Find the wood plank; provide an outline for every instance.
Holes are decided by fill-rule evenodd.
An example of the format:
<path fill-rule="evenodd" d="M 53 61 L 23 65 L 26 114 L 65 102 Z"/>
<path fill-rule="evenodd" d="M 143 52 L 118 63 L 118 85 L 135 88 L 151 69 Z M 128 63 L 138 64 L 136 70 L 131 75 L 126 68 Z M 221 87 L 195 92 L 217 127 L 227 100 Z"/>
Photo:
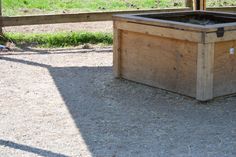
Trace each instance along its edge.
<path fill-rule="evenodd" d="M 7 16 L 2 17 L 3 22 L 2 26 L 6 27 L 7 26 L 12 26 L 29 25 L 48 24 L 60 23 L 64 23 L 83 22 L 102 21 L 111 21 L 114 14 L 127 14 L 144 13 L 161 12 L 180 11 L 190 10 L 187 8 L 181 8 L 179 9 L 160 9 L 142 10 L 138 10 L 120 11 L 100 12 L 81 13 L 73 14 L 64 14 L 44 15 L 39 15 L 27 16 L 23 16 L 5 17 Z"/>
<path fill-rule="evenodd" d="M 197 47 L 196 43 L 166 38 L 144 34 L 126 31 L 122 31 L 121 52 L 121 77 L 127 79 L 153 86 L 194 97 L 196 96 L 196 66 Z"/>
<path fill-rule="evenodd" d="M 200 10 L 206 10 L 206 0 L 200 0 Z"/>
<path fill-rule="evenodd" d="M 235 39 L 236 35 L 236 30 L 229 30 L 224 32 L 224 36 L 222 37 L 217 37 L 217 36 L 216 32 L 208 33 L 205 34 L 205 43 L 221 42 L 226 41 L 230 41 Z"/>
<path fill-rule="evenodd" d="M 197 66 L 197 84 L 196 99 L 201 101 L 205 101 L 209 100 L 213 98 L 213 74 L 214 56 L 214 43 L 202 44 L 201 42 L 199 45 L 198 43 L 198 47 Z"/>
<path fill-rule="evenodd" d="M 2 26 L 2 0 L 0 0 L 0 35 L 3 35 Z"/>
<path fill-rule="evenodd" d="M 170 28 L 160 27 L 149 25 L 133 23 L 128 22 L 124 22 L 120 21 L 117 25 L 118 28 L 124 30 L 146 34 L 148 35 L 149 34 L 163 37 L 176 39 L 188 41 L 195 42 L 202 42 L 202 33 L 183 30 L 174 29 Z"/>
<path fill-rule="evenodd" d="M 119 22 L 115 21 L 113 23 L 113 37 L 114 35 L 113 42 L 113 73 L 116 78 L 119 78 L 120 76 L 120 72 L 121 74 L 120 69 L 121 60 L 120 55 L 120 48 L 121 44 L 120 46 L 121 38 L 121 29 L 120 31 L 117 27 L 117 23 Z"/>
<path fill-rule="evenodd" d="M 134 16 L 133 14 L 130 14 L 126 15 L 117 15 L 113 16 L 113 20 L 128 21 L 136 23 L 139 23 L 151 25 L 163 27 L 172 28 L 180 29 L 185 30 L 195 31 L 199 32 L 203 31 L 207 31 L 207 30 L 204 26 L 200 25 L 196 25 L 187 23 L 172 21 L 163 20 L 150 18 L 146 18 L 139 16 Z M 193 11 L 186 11 L 182 12 L 178 12 L 178 14 L 184 14 L 193 13 Z M 167 15 L 175 14 L 175 16 L 177 12 L 173 12 L 169 14 Z M 155 14 L 157 14 L 156 12 Z"/>
<path fill-rule="evenodd" d="M 194 0 L 194 10 L 206 10 L 206 0 Z"/>
<path fill-rule="evenodd" d="M 169 12 L 164 15 L 161 13 L 155 13 L 141 14 L 145 17 L 139 16 L 141 15 L 137 16 L 135 15 L 137 14 L 114 15 L 114 20 L 118 20 L 128 22 L 138 23 L 156 26 L 162 27 L 173 28 L 177 29 L 190 31 L 195 32 L 216 32 L 219 27 L 224 27 L 226 31 L 227 30 L 236 30 L 236 27 L 235 22 L 229 23 L 218 24 L 203 26 L 205 25 L 199 25 L 187 23 L 179 22 L 177 21 L 163 20 L 156 18 L 148 18 L 144 16 L 152 16 L 152 14 L 162 16 L 176 16 L 176 14 L 181 15 L 195 14 L 203 12 L 201 11 L 194 11 L 196 12 L 190 11 L 185 11 L 183 12 Z M 215 12 L 204 11 L 204 13 L 211 15 L 224 16 L 228 16 L 231 18 L 236 18 L 236 14 L 231 13 Z"/>
<path fill-rule="evenodd" d="M 199 10 L 200 10 L 200 0 L 194 0 L 194 11 Z"/>
<path fill-rule="evenodd" d="M 194 0 L 194 4 L 195 2 L 194 6 L 194 10 L 206 10 L 206 0 Z"/>
<path fill-rule="evenodd" d="M 236 53 L 236 40 L 232 40 L 232 41 L 223 42 L 219 42 L 215 44 L 215 54 L 214 61 L 215 59 L 214 66 L 214 96 L 216 97 L 224 95 L 236 93 L 236 58 L 235 54 L 230 54 L 230 48 L 234 48 Z"/>
<path fill-rule="evenodd" d="M 196 0 L 193 0 L 193 11 L 196 11 L 197 9 L 197 5 Z"/>
<path fill-rule="evenodd" d="M 207 11 L 212 11 L 225 12 L 232 12 L 232 13 L 236 12 L 236 7 L 234 6 L 230 6 L 228 7 L 214 7 L 206 8 Z"/>
<path fill-rule="evenodd" d="M 2 17 L 3 23 L 1 24 L 0 22 L 0 26 L 6 27 L 9 26 L 31 25 L 45 24 L 64 23 L 84 22 L 101 21 L 111 21 L 112 19 L 112 15 L 117 14 L 129 14 L 142 13 L 163 12 L 180 11 L 184 11 L 191 10 L 188 8 L 182 8 L 178 9 L 174 8 L 176 9 L 161 9 L 141 10 L 122 11 L 104 12 L 95 12 L 87 13 L 69 14 L 65 14 L 45 15 L 23 16 L 5 17 L 7 16 Z M 236 7 L 224 7 L 220 8 L 207 8 L 207 10 L 212 11 L 236 12 Z"/>

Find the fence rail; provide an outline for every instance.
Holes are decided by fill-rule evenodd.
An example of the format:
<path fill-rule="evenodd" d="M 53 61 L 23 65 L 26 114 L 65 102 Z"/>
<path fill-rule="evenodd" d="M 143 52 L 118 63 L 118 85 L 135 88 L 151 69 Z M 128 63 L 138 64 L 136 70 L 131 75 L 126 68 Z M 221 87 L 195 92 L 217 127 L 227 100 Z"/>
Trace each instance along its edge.
<path fill-rule="evenodd" d="M 236 13 L 236 6 L 231 6 L 227 7 L 217 7 L 207 8 L 205 9 L 209 11 L 213 11 L 226 12 L 232 12 Z"/>
<path fill-rule="evenodd" d="M 103 21 L 108 21 L 112 20 L 112 15 L 117 14 L 138 13 L 143 13 L 162 12 L 179 11 L 194 10 L 198 7 L 203 10 L 215 11 L 230 12 L 236 12 L 236 6 L 234 7 L 225 7 L 209 8 L 205 8 L 205 6 L 206 0 L 186 0 L 186 8 L 159 9 L 143 10 L 138 10 L 120 11 L 98 12 L 81 13 L 73 14 L 62 14 L 46 15 L 42 15 L 20 16 L 12 16 L 10 17 L 6 16 L 2 16 L 2 12 L 1 11 L 2 9 L 1 0 L 0 1 L 0 35 L 2 32 L 2 27 L 14 26 L 29 25 L 47 24 L 66 23 L 82 22 Z"/>
<path fill-rule="evenodd" d="M 2 27 L 11 26 L 29 25 L 46 24 L 66 23 L 81 22 L 103 21 L 108 21 L 112 20 L 112 15 L 117 14 L 138 13 L 142 13 L 161 12 L 182 11 L 191 10 L 188 8 L 181 8 L 177 9 L 161 9 L 141 10 L 121 11 L 100 12 L 81 13 L 73 14 L 64 14 L 44 15 L 24 16 L 15 16 L 9 17 L 3 16 L 1 22 L 2 20 Z"/>

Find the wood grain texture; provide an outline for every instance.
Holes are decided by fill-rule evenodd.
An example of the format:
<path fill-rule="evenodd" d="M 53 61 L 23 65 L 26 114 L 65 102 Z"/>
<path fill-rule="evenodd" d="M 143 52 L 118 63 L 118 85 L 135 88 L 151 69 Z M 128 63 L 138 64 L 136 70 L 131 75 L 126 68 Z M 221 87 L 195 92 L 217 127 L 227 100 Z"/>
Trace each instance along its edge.
<path fill-rule="evenodd" d="M 215 44 L 215 54 L 214 61 L 215 59 L 214 66 L 214 95 L 215 97 L 224 95 L 236 93 L 236 54 L 232 55 L 229 53 L 229 49 L 234 47 L 236 52 L 236 40 L 231 40 L 233 41 L 223 42 L 219 42 Z"/>
<path fill-rule="evenodd" d="M 113 42 L 113 73 L 116 78 L 119 78 L 120 76 L 120 64 L 121 60 L 120 55 L 120 50 L 121 44 L 120 46 L 121 38 L 121 29 L 120 31 L 117 27 L 117 23 L 115 20 L 113 23 L 113 37 L 114 35 Z"/>
<path fill-rule="evenodd" d="M 117 23 L 117 27 L 120 29 L 130 31 L 141 33 L 148 35 L 154 35 L 169 38 L 183 40 L 194 42 L 202 42 L 202 33 L 198 32 L 184 30 L 174 29 L 164 27 L 160 27 L 151 25 L 136 23 L 127 22 L 123 21 L 119 21 L 121 22 Z"/>
<path fill-rule="evenodd" d="M 206 0 L 194 0 L 194 10 L 206 10 Z"/>
<path fill-rule="evenodd" d="M 228 6 L 226 7 L 214 7 L 206 8 L 207 11 L 212 11 L 225 12 L 229 12 L 233 13 L 236 12 L 236 7 L 234 6 Z"/>
<path fill-rule="evenodd" d="M 11 26 L 32 25 L 46 24 L 63 23 L 83 22 L 102 21 L 110 21 L 112 20 L 112 16 L 116 14 L 130 14 L 143 13 L 164 12 L 181 11 L 185 11 L 192 10 L 189 8 L 175 8 L 173 9 L 160 9 L 140 10 L 120 11 L 100 12 L 83 13 L 73 14 L 63 14 L 45 15 L 41 15 L 21 16 L 8 17 L 4 16 L 2 18 L 3 23 L 0 23 L 0 26 L 4 27 Z M 236 12 L 236 7 L 219 7 L 217 8 L 207 8 L 207 10 L 211 11 L 232 12 Z"/>
<path fill-rule="evenodd" d="M 214 43 L 202 44 L 201 42 L 199 45 L 198 43 L 198 47 L 197 66 L 197 84 L 196 99 L 201 101 L 205 101 L 209 100 L 213 98 L 213 74 L 214 56 Z"/>
<path fill-rule="evenodd" d="M 2 29 L 2 22 L 3 24 L 2 17 L 2 0 L 0 0 L 0 35 L 2 35 L 3 34 Z"/>
<path fill-rule="evenodd" d="M 220 27 L 224 27 L 225 32 L 226 31 L 231 30 L 236 30 L 236 24 L 235 22 L 227 23 L 222 23 L 211 25 L 200 25 L 175 21 L 158 19 L 159 18 L 149 18 L 146 16 L 152 16 L 152 14 L 155 16 L 169 16 L 169 17 L 178 15 L 180 16 L 185 15 L 200 14 L 198 13 L 210 15 L 215 15 L 219 17 L 225 17 L 229 16 L 231 18 L 235 18 L 236 20 L 236 14 L 230 13 L 217 12 L 201 11 L 183 11 L 181 12 L 168 12 L 163 14 L 163 13 L 151 13 L 145 14 L 147 13 L 136 15 L 138 14 L 133 14 L 115 15 L 113 16 L 113 20 L 128 22 L 143 24 L 147 25 L 154 26 L 169 28 L 187 31 L 196 32 L 205 32 L 209 33 L 216 32 Z"/>
<path fill-rule="evenodd" d="M 217 37 L 216 31 L 221 24 L 217 24 L 213 27 L 209 26 L 205 26 L 206 29 L 193 30 L 185 29 L 185 25 L 182 29 L 169 26 L 170 24 L 165 23 L 160 25 L 154 21 L 145 21 L 145 19 L 129 19 L 133 16 L 126 15 L 115 18 L 115 46 L 114 63 L 117 70 L 116 76 L 130 80 L 157 87 L 189 96 L 194 97 L 198 100 L 203 101 L 207 101 L 219 96 L 236 93 L 236 63 L 235 54 L 231 55 L 229 53 L 230 48 L 236 49 L 236 27 L 235 23 L 230 23 L 224 24 L 224 28 L 225 32 L 223 37 Z M 234 17 L 236 15 L 229 13 L 225 14 L 219 13 L 215 13 L 221 16 L 226 15 Z M 213 12 L 207 12 L 209 14 L 214 14 Z M 171 15 L 176 13 L 167 13 Z"/>
<path fill-rule="evenodd" d="M 146 13 L 161 12 L 180 11 L 185 11 L 190 9 L 188 8 L 182 8 L 178 9 L 161 9 L 137 10 L 119 11 L 99 12 L 80 13 L 74 14 L 64 14 L 44 15 L 40 15 L 22 16 L 6 17 L 2 17 L 3 22 L 1 26 L 5 26 L 3 27 L 10 26 L 31 25 L 45 24 L 64 23 L 83 22 L 102 21 L 110 21 L 112 20 L 112 16 L 116 14 L 127 14 Z"/>
<path fill-rule="evenodd" d="M 224 36 L 222 37 L 217 37 L 217 36 L 216 32 L 208 33 L 205 34 L 205 38 L 204 42 L 207 43 L 221 42 L 226 41 L 231 41 L 235 39 L 236 37 L 236 30 L 229 30 L 224 32 Z"/>
<path fill-rule="evenodd" d="M 171 39 L 155 36 L 138 33 L 123 31 L 121 37 L 122 35 L 121 48 L 121 77 L 138 82 L 157 87 L 165 89 L 184 94 L 189 96 L 196 97 L 196 64 L 197 48 L 197 44 L 195 43 L 184 41 Z"/>
<path fill-rule="evenodd" d="M 200 0 L 200 10 L 206 10 L 206 0 Z"/>

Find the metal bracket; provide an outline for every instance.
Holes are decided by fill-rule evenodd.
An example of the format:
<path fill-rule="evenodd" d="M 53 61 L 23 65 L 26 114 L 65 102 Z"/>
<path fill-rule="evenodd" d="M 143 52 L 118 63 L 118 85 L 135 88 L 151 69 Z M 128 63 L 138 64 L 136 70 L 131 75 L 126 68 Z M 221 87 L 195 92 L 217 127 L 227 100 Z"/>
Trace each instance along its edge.
<path fill-rule="evenodd" d="M 224 31 L 225 33 L 224 28 L 225 27 L 220 27 L 222 28 L 218 28 L 216 33 L 218 38 L 221 37 L 225 36 L 224 35 Z"/>

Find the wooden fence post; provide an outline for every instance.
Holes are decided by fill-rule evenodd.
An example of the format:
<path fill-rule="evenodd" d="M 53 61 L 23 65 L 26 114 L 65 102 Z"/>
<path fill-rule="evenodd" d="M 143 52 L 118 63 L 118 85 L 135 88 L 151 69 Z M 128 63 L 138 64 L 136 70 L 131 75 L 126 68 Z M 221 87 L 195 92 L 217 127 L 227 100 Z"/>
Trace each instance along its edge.
<path fill-rule="evenodd" d="M 2 26 L 3 22 L 2 21 L 2 0 L 0 0 L 0 35 L 3 35 Z"/>
<path fill-rule="evenodd" d="M 206 10 L 206 0 L 200 0 L 200 10 Z"/>
<path fill-rule="evenodd" d="M 206 0 L 194 0 L 194 10 L 206 10 Z"/>

